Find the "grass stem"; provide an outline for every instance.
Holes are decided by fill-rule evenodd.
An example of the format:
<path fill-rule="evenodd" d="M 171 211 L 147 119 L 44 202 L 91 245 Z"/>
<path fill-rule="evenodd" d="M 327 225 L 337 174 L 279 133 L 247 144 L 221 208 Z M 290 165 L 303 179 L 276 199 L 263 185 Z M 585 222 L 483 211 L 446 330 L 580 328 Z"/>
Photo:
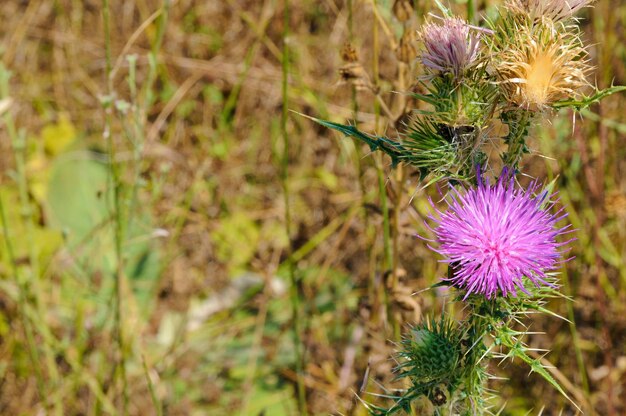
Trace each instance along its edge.
<path fill-rule="evenodd" d="M 103 134 L 108 146 L 109 168 L 109 184 L 113 190 L 112 213 L 114 229 L 114 236 L 116 267 L 114 275 L 114 297 L 115 301 L 114 328 L 118 352 L 117 361 L 114 366 L 119 372 L 119 378 L 121 382 L 122 396 L 121 415 L 128 415 L 129 396 L 126 363 L 127 359 L 124 328 L 122 319 L 124 308 L 123 300 L 124 296 L 124 260 L 123 256 L 124 224 L 122 209 L 122 187 L 121 176 L 116 159 L 116 152 L 112 129 L 113 123 L 114 91 L 112 73 L 112 62 L 110 16 L 110 9 L 109 0 L 103 0 L 103 17 L 105 48 L 105 70 L 107 97 L 104 107 L 105 113 L 105 125 Z"/>
<path fill-rule="evenodd" d="M 301 334 L 301 320 L 299 283 L 296 274 L 296 265 L 293 259 L 293 249 L 291 237 L 291 215 L 289 185 L 288 181 L 289 171 L 289 135 L 287 129 L 287 124 L 289 112 L 289 58 L 290 54 L 289 47 L 289 0 L 284 0 L 283 19 L 283 52 L 281 57 L 282 69 L 282 99 L 281 132 L 283 140 L 283 153 L 281 159 L 281 181 L 283 189 L 285 216 L 285 230 L 289 241 L 288 246 L 288 257 L 287 262 L 290 284 L 290 297 L 292 313 L 293 337 L 295 357 L 295 366 L 297 379 L 296 383 L 298 407 L 300 415 L 308 415 L 303 369 L 304 371 L 304 355 Z"/>

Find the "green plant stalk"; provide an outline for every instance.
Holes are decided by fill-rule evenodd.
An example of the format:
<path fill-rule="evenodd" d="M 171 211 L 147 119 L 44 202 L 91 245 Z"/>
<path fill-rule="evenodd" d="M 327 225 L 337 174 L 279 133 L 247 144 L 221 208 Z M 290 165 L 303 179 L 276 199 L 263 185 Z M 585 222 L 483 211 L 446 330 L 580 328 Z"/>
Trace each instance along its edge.
<path fill-rule="evenodd" d="M 366 241 L 367 259 L 374 259 L 376 232 L 374 225 L 369 219 L 365 205 L 368 199 L 364 179 L 364 171 L 362 161 L 361 143 L 354 141 L 354 148 L 355 150 L 353 158 L 357 174 L 360 197 L 361 208 L 361 217 L 366 229 Z M 373 302 L 373 307 L 375 311 L 379 306 L 378 298 L 376 294 L 376 262 L 369 261 L 369 274 L 367 277 L 367 295 Z M 348 34 L 350 44 L 355 48 L 354 35 L 354 7 L 353 0 L 347 0 L 348 18 Z M 358 115 L 359 110 L 358 93 L 357 89 L 355 85 L 351 85 L 351 103 L 354 127 L 358 129 L 359 124 Z M 376 317 L 375 313 L 370 315 L 371 319 Z"/>
<path fill-rule="evenodd" d="M 158 397 L 154 385 L 151 378 L 149 374 L 149 370 L 146 362 L 145 357 L 142 357 L 142 362 L 144 373 L 149 390 L 152 402 L 156 412 L 157 416 L 163 416 L 162 405 Z"/>
<path fill-rule="evenodd" d="M 132 130 L 125 126 L 126 136 L 133 147 L 133 168 L 134 172 L 129 206 L 126 213 L 126 220 L 129 225 L 132 221 L 132 217 L 138 202 L 138 184 L 140 183 L 141 165 L 146 135 L 147 116 L 150 106 L 154 103 L 155 97 L 153 89 L 158 72 L 158 53 L 161 48 L 169 15 L 170 0 L 164 0 L 157 23 L 156 37 L 151 47 L 148 57 L 149 66 L 146 79 L 139 98 L 137 92 L 136 63 L 137 59 L 135 55 L 127 56 L 129 70 L 127 80 L 130 92 L 130 97 L 132 105 L 133 121 Z M 112 73 L 109 78 L 113 77 Z"/>
<path fill-rule="evenodd" d="M 157 23 L 157 33 L 148 56 L 149 68 L 145 84 L 143 86 L 141 98 L 137 96 L 136 56 L 128 56 L 129 71 L 127 80 L 129 85 L 131 101 L 133 105 L 133 119 L 132 134 L 126 134 L 133 147 L 133 178 L 130 193 L 130 202 L 126 214 L 126 222 L 131 225 L 133 215 L 138 204 L 138 196 L 139 184 L 141 181 L 141 159 L 143 155 L 146 135 L 147 116 L 149 108 L 154 102 L 155 97 L 152 93 L 158 72 L 158 53 L 161 48 L 169 15 L 170 4 L 170 0 L 164 0 L 161 10 L 160 16 Z"/>
<path fill-rule="evenodd" d="M 581 379 L 582 386 L 585 399 L 590 403 L 590 395 L 589 384 L 581 347 L 580 346 L 580 336 L 576 326 L 573 302 L 569 301 L 566 301 L 567 315 L 574 348 L 575 352 L 579 375 Z M 566 296 L 571 296 L 571 288 L 569 276 L 566 268 L 564 268 L 561 274 L 563 283 L 563 290 Z M 585 410 L 587 411 L 592 415 L 596 414 L 592 406 Z"/>
<path fill-rule="evenodd" d="M 127 209 L 126 216 L 126 223 L 131 225 L 139 200 L 139 186 L 141 178 L 142 160 L 146 138 L 147 117 L 150 106 L 154 103 L 155 97 L 153 89 L 158 72 L 158 53 L 161 48 L 169 16 L 170 0 L 164 0 L 161 9 L 161 13 L 157 23 L 157 33 L 148 56 L 149 68 L 146 80 L 141 91 L 142 97 L 137 97 L 136 56 L 132 55 L 127 57 L 129 70 L 127 80 L 129 87 L 132 106 L 132 124 L 131 128 L 125 127 L 126 136 L 132 144 L 133 150 L 133 178 L 130 193 L 130 202 Z M 158 398 L 144 357 L 142 355 L 142 362 L 153 405 L 158 416 L 162 416 L 162 405 Z"/>
<path fill-rule="evenodd" d="M 169 12 L 171 4 L 171 0 L 163 0 L 162 8 L 162 12 L 158 20 L 155 39 L 151 46 L 148 56 L 149 68 L 146 81 L 143 87 L 143 103 L 142 114 L 144 118 L 147 118 L 147 110 L 151 107 L 154 102 L 155 98 L 153 94 L 153 88 L 158 72 L 158 54 L 161 49 L 167 24 L 169 17 Z M 145 119 L 143 124 L 145 126 Z"/>
<path fill-rule="evenodd" d="M 128 224 L 132 223 L 132 218 L 138 203 L 138 193 L 141 171 L 141 160 L 143 153 L 145 138 L 145 126 L 146 120 L 144 115 L 146 112 L 138 110 L 137 103 L 136 61 L 136 56 L 128 56 L 127 59 L 129 66 L 129 71 L 127 79 L 129 87 L 133 113 L 132 126 L 127 126 L 122 117 L 122 122 L 126 136 L 133 148 L 133 177 L 130 194 L 130 203 L 126 212 L 126 219 Z"/>
<path fill-rule="evenodd" d="M 359 144 L 355 142 L 354 149 L 355 147 L 354 161 L 358 177 L 359 190 L 361 197 L 361 203 L 364 204 L 365 200 L 365 186 L 363 180 L 363 167 L 361 161 L 362 155 Z M 355 85 L 351 85 L 351 104 L 353 116 L 353 120 L 355 128 L 358 128 L 359 122 L 358 118 L 359 104 L 357 98 L 357 89 Z M 350 44 L 354 47 L 353 14 L 353 0 L 347 0 L 348 18 L 347 22 L 348 26 L 348 36 Z M 367 215 L 365 215 L 365 210 L 363 210 L 363 218 L 367 223 Z"/>
<path fill-rule="evenodd" d="M 471 24 L 475 24 L 476 8 L 476 4 L 475 0 L 467 0 L 467 19 Z"/>
<path fill-rule="evenodd" d="M 375 163 L 378 182 L 378 188 L 383 218 L 383 276 L 390 270 L 394 274 L 394 259 L 392 249 L 390 218 L 383 166 L 383 158 L 381 154 L 377 154 Z M 376 88 L 379 86 L 379 63 L 378 59 L 380 52 L 378 21 L 374 23 L 373 32 L 373 81 Z M 381 289 L 386 311 L 387 319 L 393 329 L 395 330 L 392 307 L 384 280 Z M 381 110 L 381 106 L 378 100 L 374 101 L 375 123 L 375 129 L 377 133 L 380 128 Z M 376 13 L 377 4 L 376 0 L 372 0 L 372 4 Z"/>
<path fill-rule="evenodd" d="M 123 251 L 124 229 L 122 214 L 122 184 L 118 165 L 115 160 L 116 152 L 112 133 L 113 115 L 113 80 L 111 76 L 112 64 L 110 20 L 110 9 L 109 0 L 103 0 L 103 18 L 105 45 L 105 53 L 107 93 L 110 101 L 105 107 L 105 125 L 104 135 L 108 145 L 110 183 L 113 188 L 113 212 L 116 268 L 114 293 L 115 301 L 114 328 L 119 356 L 114 367 L 119 369 L 119 375 L 122 385 L 122 415 L 126 415 L 128 411 L 129 398 L 126 365 L 127 357 L 124 332 L 122 319 L 124 306 L 123 301 L 124 267 Z"/>
<path fill-rule="evenodd" d="M 289 135 L 287 129 L 289 106 L 288 86 L 289 78 L 289 58 L 290 54 L 288 41 L 289 31 L 289 0 L 284 0 L 283 21 L 284 26 L 282 35 L 283 39 L 282 68 L 282 97 L 281 132 L 283 139 L 283 153 L 281 159 L 281 179 L 285 209 L 285 230 L 288 240 L 287 250 L 288 257 L 287 261 L 290 284 L 290 297 L 292 312 L 293 338 L 294 345 L 297 395 L 299 413 L 306 416 L 308 414 L 303 369 L 304 371 L 304 355 L 301 334 L 301 321 L 299 284 L 296 274 L 296 265 L 292 257 L 293 251 L 291 236 L 291 213 L 289 197 L 288 171 L 289 165 Z"/>
<path fill-rule="evenodd" d="M 42 325 L 46 325 L 45 313 L 42 307 L 41 298 L 40 278 L 41 274 L 40 269 L 38 247 L 34 237 L 34 226 L 35 220 L 33 216 L 34 211 L 31 206 L 28 193 L 28 183 L 26 169 L 26 138 L 23 132 L 18 132 L 13 119 L 8 112 L 3 117 L 11 142 L 11 146 L 15 157 L 19 198 L 21 215 L 26 227 L 26 238 L 29 248 L 28 252 L 31 275 L 30 284 L 22 283 L 16 269 L 15 277 L 20 287 L 20 296 L 24 296 L 24 301 L 28 303 L 28 297 L 32 292 L 38 322 Z M 58 387 L 60 380 L 53 353 L 48 343 L 44 342 L 42 346 L 44 353 L 46 365 L 53 387 Z M 9 97 L 8 79 L 10 75 L 2 68 L 3 75 L 0 87 L 0 97 Z M 55 414 L 62 415 L 63 411 L 62 403 L 57 399 L 54 404 Z"/>

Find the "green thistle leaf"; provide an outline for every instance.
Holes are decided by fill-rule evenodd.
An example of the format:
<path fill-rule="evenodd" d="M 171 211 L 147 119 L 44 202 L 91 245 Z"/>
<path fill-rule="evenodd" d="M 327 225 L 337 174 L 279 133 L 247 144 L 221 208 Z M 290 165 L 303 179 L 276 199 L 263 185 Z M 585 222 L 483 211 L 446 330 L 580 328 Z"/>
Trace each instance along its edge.
<path fill-rule="evenodd" d="M 587 96 L 577 100 L 572 99 L 568 100 L 559 101 L 552 104 L 552 107 L 556 109 L 567 108 L 572 108 L 578 111 L 585 109 L 596 103 L 597 103 L 606 97 L 618 92 L 624 91 L 626 90 L 626 86 L 612 86 L 603 90 L 597 90 L 593 95 Z"/>
<path fill-rule="evenodd" d="M 369 145 L 372 151 L 381 150 L 392 158 L 392 166 L 395 167 L 400 161 L 406 157 L 407 152 L 401 144 L 385 137 L 370 135 L 360 131 L 356 127 L 349 125 L 345 125 L 320 119 L 296 112 L 298 114 L 326 127 L 340 132 L 349 137 L 355 138 Z"/>

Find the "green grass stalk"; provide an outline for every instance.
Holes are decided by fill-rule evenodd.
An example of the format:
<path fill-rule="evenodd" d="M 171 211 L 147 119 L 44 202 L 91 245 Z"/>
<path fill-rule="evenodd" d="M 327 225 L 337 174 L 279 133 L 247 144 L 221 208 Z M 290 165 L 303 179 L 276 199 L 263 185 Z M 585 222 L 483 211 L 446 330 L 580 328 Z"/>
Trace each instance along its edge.
<path fill-rule="evenodd" d="M 476 12 L 476 0 L 467 0 L 467 20 L 472 24 L 476 24 L 476 18 L 475 20 Z"/>
<path fill-rule="evenodd" d="M 128 414 L 129 397 L 126 364 L 127 359 L 124 330 L 122 318 L 124 307 L 123 301 L 124 269 L 123 247 L 124 235 L 124 222 L 122 212 L 122 186 L 119 167 L 116 161 L 116 154 L 112 131 L 113 117 L 114 93 L 112 73 L 112 62 L 110 16 L 110 9 L 109 0 L 103 0 L 103 15 L 106 71 L 105 71 L 108 102 L 104 103 L 105 116 L 104 137 L 108 145 L 109 167 L 109 178 L 113 191 L 113 199 L 112 216 L 114 224 L 115 255 L 116 263 L 114 297 L 115 301 L 114 326 L 115 335 L 118 351 L 118 356 L 115 363 L 116 375 L 119 368 L 119 376 L 122 386 L 122 398 L 121 415 Z"/>
<path fill-rule="evenodd" d="M 378 188 L 383 220 L 383 273 L 384 275 L 391 270 L 393 274 L 393 258 L 390 219 L 388 202 L 386 188 L 386 180 L 383 168 L 383 159 L 382 154 L 376 154 L 376 168 L 378 183 Z M 379 62 L 380 47 L 379 30 L 379 20 L 375 20 L 372 33 L 373 39 L 373 82 L 376 90 L 378 90 L 380 81 Z M 385 283 L 380 288 L 382 292 L 381 295 L 385 305 L 387 322 L 390 323 L 392 318 L 390 299 L 387 292 Z M 381 104 L 379 100 L 374 101 L 375 125 L 375 130 L 378 135 L 380 129 L 381 113 Z M 372 5 L 375 15 L 378 16 L 376 0 L 372 0 Z"/>
<path fill-rule="evenodd" d="M 146 362 L 145 357 L 142 356 L 142 362 L 144 373 L 149 390 L 152 402 L 156 412 L 157 416 L 163 416 L 162 404 L 158 398 L 154 384 L 150 376 L 148 367 Z"/>
<path fill-rule="evenodd" d="M 308 415 L 303 369 L 304 371 L 304 354 L 301 336 L 301 320 L 299 284 L 296 274 L 296 266 L 292 256 L 293 250 L 291 235 L 291 214 L 288 179 L 289 157 L 289 135 L 287 129 L 287 124 L 289 112 L 289 58 L 290 54 L 288 38 L 289 34 L 289 0 L 284 0 L 283 21 L 283 51 L 281 59 L 282 69 L 282 109 L 280 126 L 283 140 L 283 153 L 281 159 L 280 173 L 285 209 L 285 230 L 289 242 L 287 246 L 288 254 L 287 264 L 290 282 L 290 289 L 289 293 L 292 312 L 293 338 L 295 357 L 296 382 L 298 409 L 301 415 Z"/>
<path fill-rule="evenodd" d="M 374 241 L 376 237 L 376 233 L 365 208 L 368 199 L 364 179 L 364 172 L 362 160 L 363 156 L 360 144 L 355 142 L 353 159 L 357 176 L 361 207 L 361 218 L 365 225 L 367 242 L 366 243 L 367 257 L 372 260 L 374 251 Z M 347 0 L 348 20 L 347 18 L 348 32 L 348 39 L 351 46 L 356 48 L 354 29 L 354 4 L 353 0 Z M 370 267 L 369 270 L 367 289 L 368 297 L 374 301 L 374 306 L 378 305 L 376 293 L 376 270 L 375 263 L 369 263 L 375 267 Z M 357 89 L 355 85 L 351 85 L 351 106 L 353 117 L 353 124 L 357 129 L 359 125 L 358 114 L 359 110 L 358 93 Z M 373 313 L 371 318 L 376 318 Z"/>

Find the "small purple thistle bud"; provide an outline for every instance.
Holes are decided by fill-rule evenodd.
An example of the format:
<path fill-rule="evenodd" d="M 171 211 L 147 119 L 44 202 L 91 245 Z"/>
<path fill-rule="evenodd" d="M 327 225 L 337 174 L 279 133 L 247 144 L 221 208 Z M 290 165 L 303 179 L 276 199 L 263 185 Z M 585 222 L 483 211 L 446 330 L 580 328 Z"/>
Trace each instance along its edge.
<path fill-rule="evenodd" d="M 444 73 L 451 72 L 455 77 L 459 77 L 469 66 L 475 62 L 478 56 L 479 44 L 479 35 L 470 32 L 470 27 L 467 22 L 459 18 L 444 18 L 442 24 L 432 23 L 426 24 L 420 33 L 425 49 L 421 57 L 423 65 L 436 73 Z"/>
<path fill-rule="evenodd" d="M 437 216 L 428 217 L 437 224 L 434 230 L 439 247 L 431 249 L 444 256 L 454 271 L 447 279 L 452 285 L 466 290 L 465 298 L 472 294 L 480 294 L 490 299 L 500 294 L 517 296 L 516 289 L 528 294 L 522 283 L 524 277 L 536 285 L 551 285 L 546 280 L 546 273 L 554 269 L 563 262 L 560 248 L 571 241 L 556 242 L 557 236 L 571 232 L 569 226 L 557 227 L 556 223 L 567 215 L 561 207 L 554 215 L 550 211 L 556 202 L 551 202 L 554 195 L 548 195 L 545 191 L 536 196 L 532 194 L 539 188 L 536 182 L 525 190 L 516 188 L 513 176 L 505 170 L 496 184 L 492 185 L 480 178 L 478 187 L 459 192 L 453 188 L 447 202 L 448 208 L 444 213 L 435 208 Z"/>

